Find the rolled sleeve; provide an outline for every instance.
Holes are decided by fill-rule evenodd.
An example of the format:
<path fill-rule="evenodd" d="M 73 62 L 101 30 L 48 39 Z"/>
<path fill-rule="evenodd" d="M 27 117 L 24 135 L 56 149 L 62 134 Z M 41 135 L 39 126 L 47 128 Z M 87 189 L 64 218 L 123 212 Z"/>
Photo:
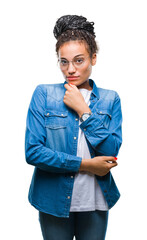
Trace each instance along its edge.
<path fill-rule="evenodd" d="M 88 119 L 80 124 L 80 127 L 84 133 L 86 138 L 97 154 L 109 156 L 117 156 L 120 147 L 122 142 L 122 129 L 121 127 L 122 123 L 122 119 L 121 104 L 120 99 L 117 93 L 116 94 L 112 110 L 109 109 L 101 112 L 97 110 L 93 113 L 91 115 Z"/>

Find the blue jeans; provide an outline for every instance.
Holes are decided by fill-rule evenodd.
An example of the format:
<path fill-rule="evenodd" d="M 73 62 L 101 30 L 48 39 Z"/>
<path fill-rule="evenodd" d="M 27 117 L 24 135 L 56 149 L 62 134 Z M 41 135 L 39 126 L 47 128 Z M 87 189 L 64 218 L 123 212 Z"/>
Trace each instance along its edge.
<path fill-rule="evenodd" d="M 57 216 L 50 215 L 45 213 L 39 212 L 39 219 L 44 240 L 73 240 L 74 235 L 76 240 L 104 240 L 105 238 L 107 226 L 108 218 L 108 211 L 103 211 L 95 210 L 97 211 L 77 212 L 70 212 L 69 218 L 55 217 Z"/>

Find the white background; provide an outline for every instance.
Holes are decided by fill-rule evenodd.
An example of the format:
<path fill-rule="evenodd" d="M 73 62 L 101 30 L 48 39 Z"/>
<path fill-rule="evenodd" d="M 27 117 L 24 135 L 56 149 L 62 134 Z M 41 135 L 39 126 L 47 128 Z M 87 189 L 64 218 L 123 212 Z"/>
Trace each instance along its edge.
<path fill-rule="evenodd" d="M 123 143 L 118 158 L 118 167 L 112 170 L 114 178 L 121 193 L 121 197 L 115 207 L 110 210 L 109 221 L 106 240 L 143 239 L 147 239 L 146 224 L 146 218 L 147 210 L 146 206 L 147 200 L 146 193 L 147 189 L 146 185 L 147 181 L 146 176 L 147 161 L 146 151 L 147 142 L 146 138 L 147 130 L 146 124 L 147 118 L 146 96 L 147 66 L 147 37 L 146 32 L 147 14 L 146 1 L 125 0 L 121 1 L 117 0 L 80 1 L 75 0 L 71 1 L 61 0 L 63 1 L 36 0 L 14 1 L 3 0 L 0 4 L 0 109 L 1 113 L 0 136 L 1 155 L 0 164 L 1 169 L 0 178 L 0 191 L 1 195 L 0 200 L 1 214 L 0 212 L 1 224 L 0 239 L 16 239 L 41 240 L 42 237 L 38 220 L 38 212 L 29 204 L 27 199 L 28 191 L 33 171 L 33 167 L 26 164 L 24 154 L 24 141 L 26 118 L 28 106 L 33 92 L 36 86 L 41 83 L 52 83 L 63 82 L 64 80 L 56 64 L 55 41 L 52 31 L 55 23 L 58 18 L 65 14 L 77 14 L 86 16 L 88 20 L 95 22 L 95 30 L 100 48 L 98 56 L 97 64 L 93 69 L 92 77 L 96 82 L 96 84 L 100 87 L 116 90 L 119 94 L 122 102 L 123 120 Z"/>

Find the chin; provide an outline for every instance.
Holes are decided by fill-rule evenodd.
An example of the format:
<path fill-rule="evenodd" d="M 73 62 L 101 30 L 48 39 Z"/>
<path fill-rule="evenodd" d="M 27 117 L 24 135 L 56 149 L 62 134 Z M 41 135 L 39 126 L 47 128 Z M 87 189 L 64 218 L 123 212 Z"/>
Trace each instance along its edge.
<path fill-rule="evenodd" d="M 77 80 L 73 81 L 65 80 L 69 83 L 77 86 L 81 86 L 79 85 L 83 84 L 76 81 Z"/>

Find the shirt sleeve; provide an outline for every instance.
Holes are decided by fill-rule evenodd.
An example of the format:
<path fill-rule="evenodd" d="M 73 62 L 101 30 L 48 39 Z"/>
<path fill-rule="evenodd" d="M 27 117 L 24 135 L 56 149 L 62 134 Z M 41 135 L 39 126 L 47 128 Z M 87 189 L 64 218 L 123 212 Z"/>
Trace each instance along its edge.
<path fill-rule="evenodd" d="M 61 152 L 55 151 L 45 146 L 46 138 L 46 134 L 44 114 L 46 101 L 46 92 L 40 84 L 35 90 L 32 97 L 29 107 L 28 111 L 26 124 L 25 141 L 25 155 L 27 163 L 46 171 L 51 172 L 61 173 L 70 172 L 77 172 L 79 169 L 81 164 L 82 158 Z"/>
<path fill-rule="evenodd" d="M 122 120 L 121 103 L 120 99 L 117 93 L 116 93 L 111 115 L 107 113 L 105 114 L 100 114 L 100 112 L 99 111 L 95 111 L 88 119 L 80 124 L 80 128 L 81 128 L 85 135 L 87 140 L 92 147 L 95 151 L 97 155 L 113 156 L 117 156 L 121 145 L 122 143 Z"/>

